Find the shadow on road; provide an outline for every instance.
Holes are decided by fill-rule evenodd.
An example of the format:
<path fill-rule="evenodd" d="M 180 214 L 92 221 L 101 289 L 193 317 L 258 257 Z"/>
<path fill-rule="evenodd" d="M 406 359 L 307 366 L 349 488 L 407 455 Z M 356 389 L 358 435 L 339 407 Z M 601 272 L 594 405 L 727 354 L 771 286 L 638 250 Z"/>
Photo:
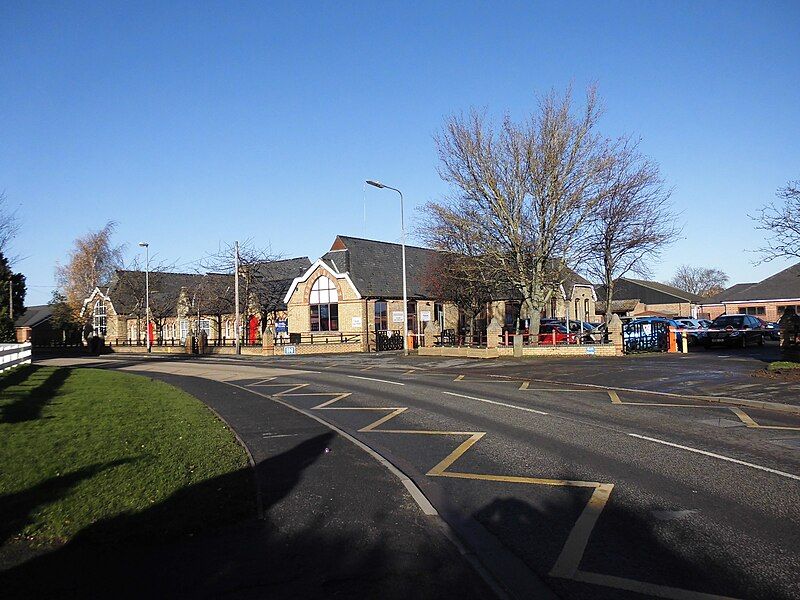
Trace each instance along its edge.
<path fill-rule="evenodd" d="M 330 514 L 332 500 L 294 491 L 308 475 L 305 471 L 325 453 L 334 436 L 333 432 L 316 436 L 256 465 L 257 480 L 262 483 L 264 520 L 256 519 L 255 501 L 246 515 L 231 515 L 228 523 L 210 531 L 205 523 L 213 516 L 194 510 L 195 506 L 209 506 L 198 498 L 207 495 L 220 498 L 220 491 L 253 495 L 253 470 L 245 469 L 183 489 L 160 504 L 141 512 L 115 517 L 86 527 L 67 545 L 1 573 L 0 584 L 4 597 L 112 597 L 207 598 L 225 596 L 256 598 L 407 598 L 411 589 L 414 597 L 441 597 L 442 591 L 451 589 L 464 598 L 481 597 L 473 579 L 464 576 L 464 570 L 441 564 L 441 556 L 428 555 L 428 548 L 411 543 L 407 548 L 390 547 L 380 534 L 368 535 L 349 521 L 342 524 L 341 509 L 360 514 L 361 506 L 338 507 Z M 161 527 L 171 519 L 181 521 L 181 529 L 165 532 Z M 396 519 L 388 513 L 386 523 Z"/>
<path fill-rule="evenodd" d="M 593 530 L 579 567 L 580 571 L 594 573 L 687 590 L 740 598 L 772 600 L 796 598 L 798 592 L 796 556 L 777 557 L 778 563 L 771 562 L 773 557 L 761 556 L 756 552 L 748 556 L 737 555 L 741 547 L 728 548 L 721 533 L 714 540 L 692 515 L 665 512 L 655 519 L 649 511 L 632 510 L 614 499 L 613 495 Z M 571 518 L 580 514 L 586 505 L 588 493 L 572 490 L 559 495 L 559 501 L 549 501 L 535 506 L 519 498 L 497 498 L 473 514 L 473 518 L 502 540 L 510 550 L 542 576 L 550 587 L 561 597 L 593 600 L 648 597 L 615 587 L 578 582 L 548 576 L 574 522 Z M 569 520 L 568 525 L 560 530 L 558 524 Z M 752 564 L 753 554 L 760 562 Z M 553 546 L 554 535 L 559 544 Z M 543 551 L 550 555 L 549 559 L 543 556 Z"/>

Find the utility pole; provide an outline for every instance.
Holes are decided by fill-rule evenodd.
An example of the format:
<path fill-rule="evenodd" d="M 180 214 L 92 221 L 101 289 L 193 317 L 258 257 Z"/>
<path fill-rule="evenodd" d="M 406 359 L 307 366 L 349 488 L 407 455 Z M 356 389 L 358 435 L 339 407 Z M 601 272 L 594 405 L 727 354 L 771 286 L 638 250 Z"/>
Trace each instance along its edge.
<path fill-rule="evenodd" d="M 11 320 L 13 321 L 14 317 L 13 310 L 13 279 L 9 279 L 9 312 Z"/>
<path fill-rule="evenodd" d="M 237 355 L 241 353 L 240 344 L 240 336 L 239 332 L 240 324 L 239 297 L 239 244 L 237 240 L 235 243 L 235 323 L 234 328 L 236 353 Z"/>

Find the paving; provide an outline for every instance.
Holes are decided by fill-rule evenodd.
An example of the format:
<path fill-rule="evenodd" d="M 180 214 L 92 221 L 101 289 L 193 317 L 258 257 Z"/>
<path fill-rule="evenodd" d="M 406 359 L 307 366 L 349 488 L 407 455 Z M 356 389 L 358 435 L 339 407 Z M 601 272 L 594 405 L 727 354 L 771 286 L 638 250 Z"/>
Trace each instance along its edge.
<path fill-rule="evenodd" d="M 397 355 L 318 357 L 263 361 L 204 359 L 195 361 L 113 360 L 93 364 L 146 372 L 227 380 L 261 399 L 244 401 L 288 405 L 332 424 L 369 446 L 408 475 L 510 598 L 544 597 L 549 591 L 562 598 L 800 598 L 800 508 L 795 501 L 800 490 L 800 416 L 784 412 L 704 402 L 677 386 L 660 384 L 657 390 L 673 394 L 668 397 L 650 393 L 645 386 L 677 369 L 701 371 L 728 360 L 731 374 L 713 379 L 729 395 L 742 372 L 748 377 L 760 358 L 722 353 L 715 355 L 664 356 L 621 359 L 617 367 L 609 360 L 528 362 L 406 358 Z M 641 386 L 644 391 L 613 389 Z"/>

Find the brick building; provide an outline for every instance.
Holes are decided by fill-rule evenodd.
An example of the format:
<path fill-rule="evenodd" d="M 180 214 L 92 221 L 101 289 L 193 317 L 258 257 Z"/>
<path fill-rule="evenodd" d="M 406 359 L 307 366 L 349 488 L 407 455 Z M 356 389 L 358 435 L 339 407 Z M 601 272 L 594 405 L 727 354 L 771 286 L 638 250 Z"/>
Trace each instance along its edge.
<path fill-rule="evenodd" d="M 152 339 L 182 342 L 189 333 L 205 332 L 210 341 L 232 340 L 234 336 L 234 317 L 235 311 L 233 275 L 151 272 L 149 302 Z M 145 328 L 146 297 L 145 271 L 117 270 L 107 286 L 97 287 L 84 302 L 82 313 L 94 333 L 114 342 L 144 340 L 146 335 Z M 264 327 L 273 325 L 276 320 L 284 318 L 286 309 L 283 298 L 293 279 L 308 268 L 312 262 L 305 257 L 256 264 L 246 276 L 239 277 L 242 307 L 241 320 L 244 339 L 253 343 L 259 341 Z"/>
<path fill-rule="evenodd" d="M 662 283 L 628 278 L 619 278 L 614 284 L 614 298 L 612 302 L 612 313 L 624 317 L 654 316 L 673 317 L 693 317 L 696 313 L 697 307 L 702 300 L 700 296 Z M 605 315 L 605 302 L 601 300 L 597 304 L 597 315 Z M 597 291 L 598 295 L 601 299 L 605 297 L 605 286 L 599 285 Z"/>
<path fill-rule="evenodd" d="M 800 315 L 800 262 L 771 276 L 757 283 L 745 283 L 737 284 L 712 297 L 703 300 L 699 307 L 700 317 L 712 319 L 723 314 L 735 314 L 739 313 L 754 315 L 767 321 L 778 321 L 787 307 L 793 307 L 796 313 Z"/>
<path fill-rule="evenodd" d="M 407 295 L 409 304 L 404 308 L 402 298 L 402 270 L 401 245 L 340 235 L 336 237 L 330 250 L 292 283 L 285 297 L 290 334 L 312 335 L 321 340 L 325 335 L 343 334 L 360 336 L 362 351 L 375 350 L 377 332 L 389 332 L 393 335 L 401 334 L 405 319 L 410 333 L 419 337 L 428 321 L 437 321 L 442 330 L 464 331 L 466 327 L 465 316 L 454 304 L 437 298 L 429 283 L 431 270 L 440 253 L 426 248 L 406 246 Z M 572 319 L 577 314 L 586 320 L 594 314 L 596 297 L 592 284 L 571 271 L 566 271 L 562 282 L 555 291 L 542 316 L 564 317 L 568 309 Z M 512 298 L 499 298 L 488 305 L 485 311 L 476 318 L 476 329 L 485 331 L 486 324 L 495 316 L 509 328 L 515 327 L 517 319 L 527 319 L 519 300 Z"/>

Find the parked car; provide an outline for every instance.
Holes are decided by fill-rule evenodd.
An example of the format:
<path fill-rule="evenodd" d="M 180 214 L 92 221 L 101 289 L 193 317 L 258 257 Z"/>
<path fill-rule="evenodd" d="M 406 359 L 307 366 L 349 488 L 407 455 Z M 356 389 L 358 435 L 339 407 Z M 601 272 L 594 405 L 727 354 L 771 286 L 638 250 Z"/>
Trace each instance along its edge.
<path fill-rule="evenodd" d="M 711 325 L 712 321 L 707 319 L 698 319 L 698 322 L 706 329 Z"/>
<path fill-rule="evenodd" d="M 666 327 L 672 327 L 675 332 L 677 342 L 679 346 L 682 342 L 682 330 L 686 327 L 674 320 L 661 317 L 646 317 L 634 319 L 623 327 L 623 336 L 628 346 L 636 346 L 640 345 L 637 340 L 647 340 L 653 336 L 655 331 L 661 326 Z"/>
<path fill-rule="evenodd" d="M 765 337 L 774 340 L 780 340 L 780 327 L 779 323 L 775 322 L 767 322 L 764 320 L 756 317 L 760 322 L 761 326 L 764 331 Z"/>
<path fill-rule="evenodd" d="M 579 336 L 573 333 L 568 333 L 565 326 L 555 323 L 545 323 L 540 325 L 538 340 L 539 345 L 570 344 L 577 344 Z"/>
<path fill-rule="evenodd" d="M 704 326 L 701 320 L 681 317 L 674 319 L 677 323 L 684 326 L 688 331 L 685 332 L 688 340 L 688 345 L 696 345 L 700 343 L 705 339 L 707 326 Z"/>
<path fill-rule="evenodd" d="M 722 345 L 739 346 L 743 348 L 752 343 L 763 345 L 765 333 L 758 318 L 748 315 L 737 314 L 733 315 L 722 315 L 716 318 L 708 329 L 704 343 L 705 348 Z"/>

